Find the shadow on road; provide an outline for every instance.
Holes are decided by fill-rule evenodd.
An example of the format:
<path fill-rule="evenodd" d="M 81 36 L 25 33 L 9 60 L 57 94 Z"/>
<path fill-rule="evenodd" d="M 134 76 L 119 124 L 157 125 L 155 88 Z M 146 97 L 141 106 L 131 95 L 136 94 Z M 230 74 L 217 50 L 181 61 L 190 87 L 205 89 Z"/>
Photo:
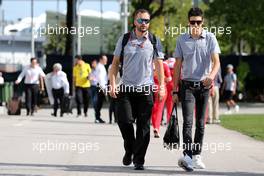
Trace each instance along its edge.
<path fill-rule="evenodd" d="M 186 172 L 181 170 L 172 169 L 172 167 L 156 166 L 152 166 L 146 167 L 146 170 L 142 171 L 137 171 L 133 170 L 133 167 L 112 166 L 94 165 L 72 165 L 40 164 L 31 164 L 11 163 L 0 163 L 0 168 L 1 166 L 16 167 L 35 167 L 44 168 L 42 167 L 49 168 L 56 168 L 59 170 L 69 172 L 83 172 L 104 173 L 117 173 L 142 174 L 167 175 L 177 174 L 181 175 L 186 174 Z M 209 171 L 195 171 L 187 174 L 190 175 L 213 175 L 220 176 L 224 175 L 239 176 L 263 176 L 263 173 L 240 172 L 229 172 Z M 10 176 L 8 175 L 16 176 L 26 176 L 22 174 L 5 174 L 4 175 Z M 31 176 L 42 176 L 40 175 L 28 175 Z M 166 168 L 164 169 L 159 169 L 161 168 Z M 3 174 L 2 172 L 1 175 L 3 175 Z"/>

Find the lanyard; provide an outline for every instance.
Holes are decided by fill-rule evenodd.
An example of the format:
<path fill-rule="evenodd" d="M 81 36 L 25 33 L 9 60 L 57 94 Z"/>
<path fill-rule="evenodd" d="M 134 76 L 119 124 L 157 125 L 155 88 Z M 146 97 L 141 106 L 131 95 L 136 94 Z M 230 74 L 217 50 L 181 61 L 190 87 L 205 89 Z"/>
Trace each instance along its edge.
<path fill-rule="evenodd" d="M 144 43 L 145 43 L 147 39 L 148 38 L 144 37 L 144 41 L 139 44 L 133 43 L 130 35 L 129 41 L 131 44 L 131 46 L 136 47 L 144 48 Z"/>

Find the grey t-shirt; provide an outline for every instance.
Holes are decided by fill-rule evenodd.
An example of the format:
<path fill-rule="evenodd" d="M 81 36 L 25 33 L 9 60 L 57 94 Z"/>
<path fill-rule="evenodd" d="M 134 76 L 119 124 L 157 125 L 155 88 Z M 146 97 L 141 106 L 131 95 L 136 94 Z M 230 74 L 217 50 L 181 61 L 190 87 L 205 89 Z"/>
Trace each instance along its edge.
<path fill-rule="evenodd" d="M 235 89 L 237 78 L 237 77 L 235 73 L 229 73 L 231 74 L 227 74 L 224 79 L 224 80 L 226 84 L 225 86 L 225 90 L 232 91 L 236 90 Z"/>
<path fill-rule="evenodd" d="M 156 59 L 163 59 L 164 55 L 162 51 L 162 46 L 160 41 L 157 37 L 157 42 L 156 46 L 158 53 L 154 53 L 153 45 L 152 44 L 148 37 L 148 35 L 146 35 L 140 38 L 137 38 L 134 32 L 135 31 L 131 32 L 130 38 L 128 42 L 124 48 L 123 69 L 123 74 L 121 79 L 121 83 L 125 85 L 134 86 L 151 85 L 154 83 L 153 78 L 153 58 Z M 123 34 L 119 39 L 116 45 L 115 51 L 114 52 L 114 56 L 120 57 L 122 46 Z"/>
<path fill-rule="evenodd" d="M 174 56 L 182 60 L 182 78 L 183 80 L 194 81 L 200 81 L 206 78 L 210 73 L 212 68 L 212 62 L 211 55 L 214 53 L 220 53 L 220 49 L 216 38 L 213 33 L 211 33 L 205 30 L 203 30 L 201 35 L 199 39 L 193 39 L 190 34 L 186 33 L 179 36 L 177 40 Z"/>

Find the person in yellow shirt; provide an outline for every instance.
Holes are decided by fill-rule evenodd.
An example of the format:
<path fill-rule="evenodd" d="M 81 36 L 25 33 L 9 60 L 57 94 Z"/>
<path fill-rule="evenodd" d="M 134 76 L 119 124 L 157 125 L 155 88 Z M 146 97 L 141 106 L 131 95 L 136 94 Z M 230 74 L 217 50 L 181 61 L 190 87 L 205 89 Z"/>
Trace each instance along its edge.
<path fill-rule="evenodd" d="M 81 116 L 81 109 L 83 104 L 84 114 L 84 116 L 87 117 L 87 113 L 89 104 L 90 88 L 91 84 L 89 78 L 89 76 L 91 72 L 91 68 L 89 64 L 84 62 L 81 56 L 77 55 L 75 56 L 76 62 L 76 64 L 73 69 L 73 76 L 75 91 L 77 107 L 77 117 Z"/>

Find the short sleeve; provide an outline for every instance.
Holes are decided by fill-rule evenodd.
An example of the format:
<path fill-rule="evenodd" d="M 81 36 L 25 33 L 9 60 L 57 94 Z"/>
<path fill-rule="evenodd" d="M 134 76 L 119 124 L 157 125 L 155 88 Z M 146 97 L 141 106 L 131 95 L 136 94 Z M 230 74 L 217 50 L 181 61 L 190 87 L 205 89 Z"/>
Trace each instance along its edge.
<path fill-rule="evenodd" d="M 217 40 L 214 34 L 211 34 L 211 43 L 210 50 L 210 54 L 220 54 L 221 53 L 219 45 Z"/>
<path fill-rule="evenodd" d="M 224 81 L 227 82 L 227 75 L 224 76 Z"/>
<path fill-rule="evenodd" d="M 163 49 L 160 39 L 157 38 L 156 49 L 157 49 L 157 53 L 155 53 L 154 58 L 157 59 L 164 59 L 164 55 L 162 49 L 163 51 Z"/>
<path fill-rule="evenodd" d="M 122 48 L 122 44 L 123 36 L 125 35 L 122 35 L 118 40 L 116 44 L 115 50 L 113 54 L 115 56 L 120 57 L 121 52 Z"/>
<path fill-rule="evenodd" d="M 176 46 L 174 54 L 174 57 L 182 60 L 183 58 L 183 52 L 181 46 L 181 39 L 179 36 L 176 42 Z"/>
<path fill-rule="evenodd" d="M 231 76 L 233 77 L 233 81 L 236 81 L 237 79 L 237 75 L 235 73 Z"/>
<path fill-rule="evenodd" d="M 90 64 L 87 64 L 88 75 L 89 74 L 91 73 L 91 69 Z"/>
<path fill-rule="evenodd" d="M 39 73 L 41 77 L 45 77 L 45 73 L 43 71 L 41 67 L 39 67 Z"/>

